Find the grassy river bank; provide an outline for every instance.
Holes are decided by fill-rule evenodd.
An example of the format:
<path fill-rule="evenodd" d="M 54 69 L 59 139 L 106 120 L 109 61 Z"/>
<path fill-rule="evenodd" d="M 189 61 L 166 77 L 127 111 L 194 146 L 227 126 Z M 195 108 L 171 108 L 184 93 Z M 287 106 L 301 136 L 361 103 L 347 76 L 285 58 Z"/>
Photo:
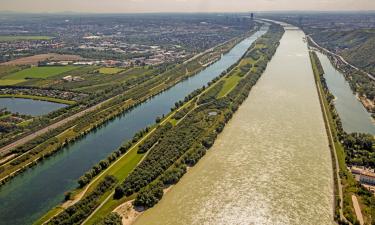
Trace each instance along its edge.
<path fill-rule="evenodd" d="M 327 133 L 329 140 L 332 158 L 332 162 L 334 171 L 335 209 L 335 220 L 340 224 L 348 224 L 348 222 L 355 224 L 359 224 L 359 218 L 357 218 L 354 206 L 352 200 L 353 195 L 359 199 L 359 203 L 364 219 L 365 224 L 373 224 L 375 220 L 375 199 L 372 193 L 370 192 L 357 182 L 352 174 L 348 169 L 347 160 L 350 159 L 349 153 L 350 149 L 346 148 L 346 140 L 349 135 L 343 130 L 339 115 L 336 111 L 334 103 L 334 97 L 330 92 L 325 82 L 324 71 L 315 52 L 310 52 L 310 57 L 318 92 L 320 97 L 323 115 L 325 120 Z"/>

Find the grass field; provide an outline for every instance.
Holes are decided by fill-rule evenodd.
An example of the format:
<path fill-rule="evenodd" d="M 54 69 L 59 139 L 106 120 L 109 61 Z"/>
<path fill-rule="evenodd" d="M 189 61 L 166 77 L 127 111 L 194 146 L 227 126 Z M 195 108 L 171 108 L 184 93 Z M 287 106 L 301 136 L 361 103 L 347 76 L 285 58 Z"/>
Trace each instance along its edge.
<path fill-rule="evenodd" d="M 223 97 L 233 89 L 238 83 L 241 79 L 241 77 L 234 75 L 231 76 L 223 80 L 225 81 L 225 82 L 217 97 L 219 98 Z"/>
<path fill-rule="evenodd" d="M 36 78 L 43 79 L 61 74 L 62 73 L 70 71 L 75 69 L 79 67 L 73 66 L 47 66 L 45 67 L 33 67 L 22 70 L 3 77 L 0 81 L 0 85 L 11 85 L 19 83 L 24 81 L 28 78 Z"/>
<path fill-rule="evenodd" d="M 28 119 L 30 120 L 26 120 L 22 122 L 17 124 L 17 126 L 21 127 L 25 127 L 29 125 L 33 120 L 34 119 Z"/>
<path fill-rule="evenodd" d="M 13 114 L 7 114 L 0 116 L 0 119 L 4 119 L 9 117 Z"/>
<path fill-rule="evenodd" d="M 7 75 L 17 72 L 17 71 L 22 70 L 22 67 L 11 65 L 0 65 L 0 78 Z"/>
<path fill-rule="evenodd" d="M 50 40 L 54 38 L 50 36 L 0 36 L 0 41 L 13 41 L 30 40 Z"/>
<path fill-rule="evenodd" d="M 111 68 L 105 67 L 103 67 L 99 69 L 99 73 L 107 75 L 108 75 L 116 74 L 123 71 L 125 70 L 122 68 L 117 68 L 109 67 Z"/>

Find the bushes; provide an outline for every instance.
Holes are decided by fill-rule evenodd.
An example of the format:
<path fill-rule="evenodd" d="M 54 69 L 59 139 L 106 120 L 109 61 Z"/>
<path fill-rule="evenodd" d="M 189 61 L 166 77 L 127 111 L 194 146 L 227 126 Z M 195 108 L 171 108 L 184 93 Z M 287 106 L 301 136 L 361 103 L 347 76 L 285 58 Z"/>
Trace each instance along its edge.
<path fill-rule="evenodd" d="M 150 186 L 141 191 L 140 192 L 137 196 L 133 204 L 137 207 L 143 207 L 148 208 L 153 207 L 156 203 L 157 205 L 158 201 L 162 198 L 163 194 L 163 184 L 160 182 L 158 182 L 158 183 L 150 185 Z"/>
<path fill-rule="evenodd" d="M 119 198 L 125 195 L 128 196 L 139 190 L 147 185 L 164 172 L 168 168 L 186 151 L 194 144 L 197 137 L 200 137 L 201 132 L 203 132 L 203 128 L 201 123 L 201 118 L 188 115 L 187 118 L 178 125 L 167 131 L 162 139 L 154 147 L 145 160 L 140 163 L 135 169 L 115 191 L 115 197 Z"/>
<path fill-rule="evenodd" d="M 168 130 L 172 128 L 172 124 L 168 122 L 164 125 L 160 127 L 158 127 L 156 131 L 155 131 L 139 146 L 138 153 L 144 153 L 148 151 L 151 147 L 159 141 Z"/>
<path fill-rule="evenodd" d="M 185 155 L 184 156 L 182 160 L 182 162 L 186 164 L 186 165 L 193 166 L 199 161 L 199 159 L 203 157 L 206 153 L 206 149 L 203 147 L 197 147 L 195 148 L 194 148 Z"/>
<path fill-rule="evenodd" d="M 121 216 L 120 216 L 116 213 L 113 212 L 109 214 L 105 217 L 100 220 L 93 225 L 122 225 L 122 223 Z"/>
<path fill-rule="evenodd" d="M 200 97 L 197 103 L 200 104 L 202 104 L 207 103 L 216 99 L 216 97 L 221 90 L 225 82 L 226 81 L 220 81 L 219 83 L 214 86 L 204 94 L 201 96 Z"/>
<path fill-rule="evenodd" d="M 187 169 L 187 166 L 184 164 L 179 164 L 179 165 L 171 169 L 166 171 L 161 177 L 160 179 L 163 184 L 165 185 L 169 185 L 176 184 L 182 176 L 186 173 Z"/>

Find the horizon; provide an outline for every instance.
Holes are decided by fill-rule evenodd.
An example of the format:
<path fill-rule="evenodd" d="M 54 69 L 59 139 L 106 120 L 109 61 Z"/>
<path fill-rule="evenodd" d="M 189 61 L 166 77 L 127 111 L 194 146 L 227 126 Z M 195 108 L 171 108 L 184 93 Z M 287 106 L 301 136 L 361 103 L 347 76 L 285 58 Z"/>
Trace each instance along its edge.
<path fill-rule="evenodd" d="M 334 12 L 357 11 L 371 12 L 375 10 L 375 1 L 371 0 L 320 0 L 305 2 L 297 0 L 255 0 L 251 1 L 245 0 L 236 0 L 232 2 L 208 0 L 175 0 L 155 0 L 151 1 L 141 0 L 109 0 L 105 1 L 99 0 L 82 0 L 78 2 L 71 0 L 58 1 L 52 0 L 36 0 L 32 1 L 24 0 L 0 0 L 1 12 L 26 13 L 84 13 L 107 14 L 130 13 L 134 14 L 145 13 L 232 13 L 259 12 Z"/>
<path fill-rule="evenodd" d="M 102 15 L 130 15 L 135 14 L 133 15 L 152 14 L 156 15 L 159 14 L 161 15 L 166 14 L 246 14 L 250 13 L 259 14 L 264 14 L 273 13 L 278 14 L 295 13 L 299 13 L 310 14 L 308 13 L 317 14 L 326 14 L 324 13 L 330 14 L 335 13 L 339 14 L 346 13 L 358 13 L 365 14 L 370 13 L 375 13 L 375 10 L 282 10 L 260 11 L 212 11 L 181 12 L 177 11 L 155 12 L 97 12 L 67 11 L 63 11 L 47 12 L 45 11 L 35 12 L 19 11 L 7 10 L 0 10 L 0 14 L 22 14 L 41 15 L 45 14 L 46 15 L 66 15 L 70 14 L 93 15 L 97 14 Z"/>

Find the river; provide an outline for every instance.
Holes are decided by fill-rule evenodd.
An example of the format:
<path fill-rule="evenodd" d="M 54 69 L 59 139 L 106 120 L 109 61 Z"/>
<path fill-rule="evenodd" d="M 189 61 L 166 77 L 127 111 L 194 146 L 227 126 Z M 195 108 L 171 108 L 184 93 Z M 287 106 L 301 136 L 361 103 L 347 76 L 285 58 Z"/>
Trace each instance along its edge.
<path fill-rule="evenodd" d="M 37 116 L 44 115 L 64 107 L 68 105 L 58 103 L 43 101 L 30 99 L 14 98 L 0 98 L 0 109 L 5 108 L 9 111 L 15 113 L 23 114 L 24 115 Z"/>
<path fill-rule="evenodd" d="M 195 167 L 191 168 L 178 183 L 170 189 L 156 206 L 148 210 L 136 220 L 135 225 L 182 225 L 197 224 L 210 225 L 244 224 L 265 225 L 314 225 L 333 224 L 333 188 L 332 165 L 324 123 L 309 59 L 306 43 L 303 41 L 304 33 L 296 28 L 288 28 L 274 57 L 269 64 L 265 72 L 242 105 L 220 135 L 214 145 Z"/>
<path fill-rule="evenodd" d="M 125 113 L 96 131 L 89 134 L 82 139 L 76 142 L 34 168 L 30 169 L 7 184 L 0 188 L 0 224 L 9 225 L 30 224 L 64 199 L 64 192 L 68 191 L 77 186 L 76 180 L 95 164 L 121 145 L 121 143 L 131 139 L 136 132 L 145 127 L 154 123 L 156 117 L 168 113 L 176 101 L 183 100 L 186 95 L 208 83 L 209 81 L 218 76 L 225 70 L 240 59 L 250 45 L 260 36 L 266 32 L 267 27 L 263 27 L 262 29 L 238 44 L 218 61 L 199 73 L 195 76 L 178 84 L 166 91 L 158 95 L 130 111 Z"/>
<path fill-rule="evenodd" d="M 375 125 L 371 116 L 367 111 L 360 101 L 359 101 L 353 93 L 350 87 L 343 74 L 336 69 L 331 63 L 327 56 L 319 52 L 316 52 L 320 60 L 325 73 L 324 76 L 326 80 L 327 85 L 330 91 L 335 97 L 335 106 L 339 115 L 341 119 L 344 130 L 349 133 L 354 132 L 370 133 L 375 135 Z"/>

